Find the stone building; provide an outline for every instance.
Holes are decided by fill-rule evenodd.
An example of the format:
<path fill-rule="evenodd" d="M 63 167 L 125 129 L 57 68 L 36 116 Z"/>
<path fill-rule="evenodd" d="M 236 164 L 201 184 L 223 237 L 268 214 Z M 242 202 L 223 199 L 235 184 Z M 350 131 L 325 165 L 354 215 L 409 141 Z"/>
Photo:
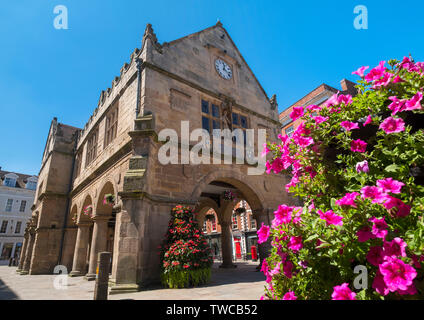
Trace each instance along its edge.
<path fill-rule="evenodd" d="M 18 260 L 21 254 L 22 245 L 24 241 L 24 233 L 26 224 L 31 217 L 31 206 L 34 200 L 38 177 L 29 175 L 6 171 L 2 171 L 0 166 L 0 260 L 4 263 L 11 258 Z"/>
<path fill-rule="evenodd" d="M 182 121 L 189 121 L 190 129 L 203 128 L 210 132 L 217 128 L 266 130 L 268 138 L 275 141 L 279 131 L 278 110 L 275 96 L 270 100 L 222 24 L 218 21 L 216 25 L 168 43 L 159 43 L 151 25 L 147 25 L 140 49 L 135 49 L 109 88 L 101 93 L 98 105 L 82 130 L 52 120 L 39 175 L 39 183 L 24 247 L 25 254 L 20 262 L 19 271 L 35 274 L 52 273 L 56 265 L 65 265 L 73 276 L 85 276 L 88 280 L 96 277 L 97 253 L 107 250 L 112 252 L 111 292 L 127 292 L 137 290 L 141 286 L 158 281 L 160 268 L 158 250 L 167 229 L 171 208 L 178 204 L 192 205 L 198 213 L 199 224 L 202 225 L 205 214 L 211 208 L 215 210 L 221 227 L 222 267 L 232 267 L 231 227 L 234 202 L 225 200 L 222 195 L 225 190 L 235 190 L 241 199 L 246 200 L 259 226 L 264 223 L 269 225 L 277 206 L 291 201 L 282 187 L 289 181 L 287 177 L 268 174 L 250 175 L 247 170 L 256 166 L 246 162 L 226 164 L 204 163 L 194 164 L 186 159 L 186 150 L 194 151 L 197 141 L 191 141 L 188 145 L 180 142 L 175 145 L 179 161 L 175 164 L 162 164 L 159 160 L 161 149 L 167 143 L 159 139 L 161 129 L 171 129 L 183 137 Z M 266 254 L 267 244 L 262 244 L 259 249 L 262 259 Z M 112 203 L 105 201 L 105 196 L 114 198 Z"/>
<path fill-rule="evenodd" d="M 342 90 L 341 91 L 324 83 L 319 86 L 307 94 L 302 98 L 284 110 L 280 113 L 279 117 L 281 124 L 281 129 L 282 133 L 290 136 L 301 122 L 302 121 L 300 118 L 294 121 L 289 116 L 292 111 L 294 107 L 299 106 L 307 107 L 311 105 L 320 105 L 326 102 L 330 97 L 339 92 L 341 94 L 349 94 L 353 96 L 357 95 L 357 90 L 355 87 L 355 83 L 346 79 L 342 79 L 340 82 Z"/>

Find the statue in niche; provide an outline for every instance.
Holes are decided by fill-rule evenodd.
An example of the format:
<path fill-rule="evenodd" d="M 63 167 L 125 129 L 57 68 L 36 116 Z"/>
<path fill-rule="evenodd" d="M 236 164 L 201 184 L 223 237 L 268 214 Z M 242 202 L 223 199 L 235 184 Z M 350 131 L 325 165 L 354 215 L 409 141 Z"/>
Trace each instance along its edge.
<path fill-rule="evenodd" d="M 232 106 L 230 101 L 228 100 L 224 100 L 221 105 L 222 112 L 222 116 L 223 128 L 221 129 L 232 129 L 232 120 L 231 122 L 232 116 Z"/>

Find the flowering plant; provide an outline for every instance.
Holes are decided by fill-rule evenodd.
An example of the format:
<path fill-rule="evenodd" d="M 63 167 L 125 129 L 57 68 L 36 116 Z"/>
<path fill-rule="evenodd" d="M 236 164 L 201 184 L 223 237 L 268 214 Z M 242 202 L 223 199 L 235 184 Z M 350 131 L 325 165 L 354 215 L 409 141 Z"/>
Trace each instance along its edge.
<path fill-rule="evenodd" d="M 237 198 L 236 197 L 235 192 L 234 194 L 231 190 L 228 190 L 224 191 L 222 196 L 224 200 L 227 200 L 232 201 Z"/>
<path fill-rule="evenodd" d="M 424 298 L 423 268 L 424 252 L 424 142 L 422 96 L 424 85 L 424 64 L 405 57 L 402 61 L 390 60 L 387 67 L 384 61 L 364 75 L 368 67 L 363 67 L 354 72 L 362 78 L 356 87 L 360 92 L 355 96 L 336 94 L 320 106 L 297 107 L 291 114 L 292 119 L 301 118 L 301 123 L 291 137 L 280 135 L 281 143 L 267 143 L 264 153 L 272 152 L 273 158 L 266 163 L 268 173 L 289 172 L 292 180 L 286 186 L 286 191 L 303 200 L 303 207 L 279 205 L 271 226 L 263 225 L 258 231 L 259 243 L 270 241 L 272 246 L 271 255 L 263 261 L 262 270 L 266 274 L 268 286 L 263 299 L 391 299 Z M 357 266 L 362 266 L 362 273 L 354 272 Z"/>
<path fill-rule="evenodd" d="M 86 205 L 88 206 L 84 207 L 83 213 L 85 214 L 83 215 L 91 215 L 92 211 L 92 205 Z"/>
<path fill-rule="evenodd" d="M 179 288 L 191 286 L 195 286 L 209 282 L 211 273 L 212 257 L 210 248 L 198 225 L 191 208 L 178 205 L 171 212 L 172 217 L 168 225 L 168 229 L 161 253 L 162 273 L 161 271 L 163 285 L 172 288 Z"/>
<path fill-rule="evenodd" d="M 115 202 L 115 196 L 112 194 L 105 194 L 103 201 L 103 204 L 112 206 Z"/>

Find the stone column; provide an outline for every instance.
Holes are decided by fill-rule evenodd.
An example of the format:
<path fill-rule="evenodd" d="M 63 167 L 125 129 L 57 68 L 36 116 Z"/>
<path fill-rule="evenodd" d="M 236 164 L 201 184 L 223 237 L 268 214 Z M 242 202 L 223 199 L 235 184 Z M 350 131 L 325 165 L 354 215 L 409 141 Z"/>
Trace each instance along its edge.
<path fill-rule="evenodd" d="M 232 268 L 237 267 L 233 264 L 232 257 L 232 241 L 233 241 L 231 233 L 231 222 L 227 221 L 222 221 L 224 222 L 220 222 L 221 228 L 221 234 L 222 256 L 223 262 L 220 266 L 220 268 Z"/>
<path fill-rule="evenodd" d="M 142 240 L 139 234 L 135 220 L 136 214 L 142 212 L 142 208 L 137 206 L 141 201 L 139 200 L 123 199 L 123 207 L 116 215 L 114 249 L 112 271 L 112 276 L 113 284 L 111 288 L 110 294 L 137 292 L 139 288 L 137 276 L 139 248 L 139 244 Z"/>
<path fill-rule="evenodd" d="M 18 272 L 18 273 L 22 271 L 26 255 L 26 252 L 29 240 L 29 233 L 26 229 L 24 236 L 24 239 L 23 244 L 20 255 L 19 264 L 17 269 L 16 272 Z"/>
<path fill-rule="evenodd" d="M 28 240 L 28 244 L 27 249 L 25 254 L 25 258 L 21 274 L 28 274 L 29 272 L 31 261 L 33 250 L 35 239 L 36 233 L 35 235 L 35 230 L 30 230 L 29 233 Z"/>
<path fill-rule="evenodd" d="M 98 215 L 93 217 L 94 225 L 91 245 L 89 265 L 89 270 L 85 277 L 88 280 L 95 280 L 96 276 L 97 262 L 98 252 L 106 251 L 107 247 L 107 233 L 109 216 L 104 216 Z"/>
<path fill-rule="evenodd" d="M 85 274 L 86 270 L 86 262 L 90 231 L 90 223 L 79 223 L 78 226 L 77 236 L 74 254 L 73 261 L 72 270 L 69 275 L 72 276 L 81 276 Z"/>

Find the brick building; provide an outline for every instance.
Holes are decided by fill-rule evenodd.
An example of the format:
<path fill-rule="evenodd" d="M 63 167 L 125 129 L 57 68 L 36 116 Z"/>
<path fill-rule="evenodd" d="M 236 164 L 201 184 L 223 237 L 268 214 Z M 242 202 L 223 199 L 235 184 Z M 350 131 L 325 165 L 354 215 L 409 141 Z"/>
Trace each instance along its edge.
<path fill-rule="evenodd" d="M 306 107 L 312 105 L 320 105 L 324 103 L 328 99 L 335 94 L 339 92 L 341 94 L 349 94 L 353 96 L 357 95 L 357 91 L 355 87 L 355 83 L 345 79 L 340 81 L 341 87 L 341 91 L 324 83 L 319 86 L 307 94 L 302 98 L 290 106 L 280 113 L 279 117 L 281 125 L 281 129 L 282 133 L 290 136 L 300 123 L 303 120 L 299 119 L 293 121 L 289 116 L 292 111 L 293 107 L 301 106 Z"/>
<path fill-rule="evenodd" d="M 233 260 L 252 260 L 252 247 L 253 245 L 256 249 L 258 244 L 257 241 L 258 238 L 257 233 L 257 225 L 256 221 L 253 217 L 252 211 L 248 203 L 244 200 L 241 201 L 237 202 L 233 210 L 231 222 L 232 246 Z M 203 231 L 214 253 L 214 258 L 219 260 L 222 256 L 221 249 L 221 242 L 220 238 L 221 234 L 221 227 L 218 221 L 216 212 L 211 208 L 206 215 L 210 215 L 211 218 L 205 220 L 203 226 Z"/>

